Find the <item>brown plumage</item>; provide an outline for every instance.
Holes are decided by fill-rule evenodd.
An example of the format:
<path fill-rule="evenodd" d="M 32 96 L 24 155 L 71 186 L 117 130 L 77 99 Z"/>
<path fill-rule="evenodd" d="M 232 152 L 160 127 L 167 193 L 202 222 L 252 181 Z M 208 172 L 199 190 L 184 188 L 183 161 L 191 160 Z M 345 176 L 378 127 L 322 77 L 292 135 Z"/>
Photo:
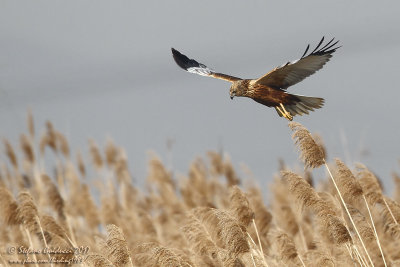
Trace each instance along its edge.
<path fill-rule="evenodd" d="M 322 108 L 325 99 L 316 97 L 312 97 L 290 94 L 286 92 L 287 88 L 303 80 L 323 67 L 330 59 L 335 51 L 339 48 L 337 45 L 338 41 L 334 42 L 334 38 L 321 47 L 324 40 L 323 37 L 316 48 L 308 55 L 309 45 L 301 58 L 293 62 L 289 62 L 281 66 L 274 69 L 265 75 L 257 79 L 244 79 L 220 73 L 215 72 L 203 64 L 191 59 L 172 48 L 172 53 L 175 61 L 180 67 L 189 72 L 204 76 L 207 76 L 231 82 L 230 95 L 231 99 L 236 96 L 244 97 L 248 97 L 259 103 L 270 107 L 274 107 L 280 117 L 284 117 L 289 120 L 293 120 L 293 116 L 307 114 L 315 109 Z"/>

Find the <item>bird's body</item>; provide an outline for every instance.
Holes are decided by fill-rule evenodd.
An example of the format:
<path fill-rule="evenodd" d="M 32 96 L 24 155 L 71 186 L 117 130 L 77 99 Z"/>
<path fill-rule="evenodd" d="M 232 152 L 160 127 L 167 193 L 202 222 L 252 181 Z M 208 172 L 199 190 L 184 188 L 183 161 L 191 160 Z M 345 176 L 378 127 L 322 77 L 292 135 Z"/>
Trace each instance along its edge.
<path fill-rule="evenodd" d="M 251 98 L 257 102 L 270 107 L 274 107 L 280 103 L 286 103 L 289 101 L 294 100 L 291 95 L 282 90 L 277 89 L 267 86 L 260 84 L 256 84 L 255 80 L 245 79 L 244 80 L 236 81 L 232 84 L 230 92 L 232 99 L 234 96 L 247 97 Z"/>
<path fill-rule="evenodd" d="M 279 116 L 284 117 L 291 121 L 293 116 L 297 115 L 308 114 L 308 111 L 312 111 L 323 106 L 324 98 L 302 96 L 300 95 L 290 94 L 283 90 L 257 83 L 256 80 L 245 79 L 233 82 L 230 92 L 231 98 L 235 97 L 248 97 L 259 103 L 269 107 L 275 107 Z"/>
<path fill-rule="evenodd" d="M 319 49 L 324 39 L 323 37 L 319 44 L 309 55 L 305 56 L 308 52 L 309 46 L 307 48 L 302 57 L 298 60 L 292 63 L 288 62 L 283 66 L 276 68 L 259 79 L 243 79 L 220 73 L 214 72 L 203 64 L 199 63 L 195 60 L 191 59 L 172 48 L 173 57 L 178 65 L 187 71 L 204 76 L 208 76 L 228 81 L 232 83 L 230 90 L 230 97 L 248 97 L 259 103 L 269 107 L 274 107 L 280 116 L 290 120 L 296 115 L 302 115 L 319 108 L 323 107 L 324 99 L 316 97 L 312 97 L 290 94 L 285 91 L 288 87 L 301 81 L 323 67 L 323 65 L 327 62 L 338 47 L 334 47 L 337 43 L 332 40 Z"/>

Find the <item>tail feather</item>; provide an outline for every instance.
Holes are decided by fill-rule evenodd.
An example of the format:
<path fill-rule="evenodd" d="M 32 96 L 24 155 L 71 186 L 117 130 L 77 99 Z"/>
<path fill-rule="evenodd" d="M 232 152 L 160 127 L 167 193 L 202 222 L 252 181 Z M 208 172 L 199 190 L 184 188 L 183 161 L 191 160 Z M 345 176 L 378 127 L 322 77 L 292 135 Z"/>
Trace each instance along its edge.
<path fill-rule="evenodd" d="M 293 100 L 289 103 L 288 104 L 284 104 L 285 109 L 293 116 L 298 115 L 300 116 L 304 114 L 309 114 L 309 111 L 313 111 L 322 107 L 324 103 L 324 99 L 322 98 L 297 95 L 291 95 L 293 96 Z M 277 113 L 281 116 L 282 116 L 279 112 Z"/>

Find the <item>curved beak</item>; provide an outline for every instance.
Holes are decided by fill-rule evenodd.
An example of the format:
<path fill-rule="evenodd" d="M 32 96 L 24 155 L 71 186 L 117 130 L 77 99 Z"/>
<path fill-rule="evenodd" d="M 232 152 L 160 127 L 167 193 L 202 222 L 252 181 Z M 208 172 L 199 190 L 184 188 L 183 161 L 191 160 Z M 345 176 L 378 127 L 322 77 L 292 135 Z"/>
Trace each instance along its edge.
<path fill-rule="evenodd" d="M 234 96 L 232 95 L 230 95 L 231 100 L 233 100 Z"/>

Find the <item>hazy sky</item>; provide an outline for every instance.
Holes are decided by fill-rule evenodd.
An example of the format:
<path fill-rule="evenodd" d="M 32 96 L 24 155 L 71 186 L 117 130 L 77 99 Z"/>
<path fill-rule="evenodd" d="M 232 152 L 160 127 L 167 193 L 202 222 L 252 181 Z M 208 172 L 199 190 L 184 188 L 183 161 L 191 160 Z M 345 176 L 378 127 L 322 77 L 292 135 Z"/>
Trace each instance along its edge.
<path fill-rule="evenodd" d="M 307 44 L 316 45 L 322 36 L 338 38 L 343 46 L 322 70 L 289 90 L 294 93 L 326 98 L 324 108 L 307 116 L 294 118 L 312 131 L 320 133 L 325 141 L 330 158 L 340 157 L 348 163 L 360 161 L 367 165 L 384 180 L 386 187 L 392 185 L 390 172 L 398 170 L 400 125 L 398 121 L 400 89 L 397 82 L 400 68 L 399 1 L 269 1 L 253 0 L 189 1 L 185 0 L 151 1 L 84 0 L 78 1 L 28 1 L 0 0 L 0 136 L 9 138 L 15 145 L 20 133 L 26 131 L 25 118 L 28 107 L 32 108 L 38 130 L 43 128 L 45 119 L 51 120 L 58 129 L 67 135 L 74 149 L 80 148 L 87 157 L 87 139 L 92 136 L 99 144 L 104 144 L 107 137 L 112 137 L 117 144 L 125 148 L 133 174 L 138 181 L 145 179 L 147 151 L 154 150 L 166 161 L 166 139 L 174 139 L 172 164 L 177 171 L 185 174 L 189 164 L 197 155 L 204 155 L 207 150 L 223 147 L 238 168 L 240 162 L 248 165 L 261 185 L 266 186 L 277 169 L 277 160 L 279 156 L 291 165 L 298 164 L 297 156 L 286 121 L 278 117 L 275 111 L 246 98 L 229 99 L 229 83 L 186 73 L 177 67 L 171 57 L 170 46 L 218 71 L 245 78 L 257 78 L 277 66 L 301 56 Z"/>

